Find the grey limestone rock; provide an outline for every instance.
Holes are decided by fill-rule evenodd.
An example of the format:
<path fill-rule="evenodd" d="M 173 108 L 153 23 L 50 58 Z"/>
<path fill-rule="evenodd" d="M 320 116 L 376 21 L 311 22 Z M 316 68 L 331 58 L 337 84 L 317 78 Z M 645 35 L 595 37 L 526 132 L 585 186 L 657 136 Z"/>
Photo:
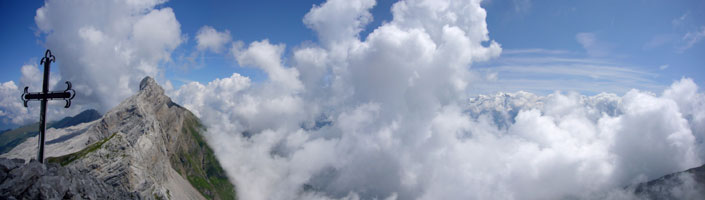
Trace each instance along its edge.
<path fill-rule="evenodd" d="M 44 165 L 34 160 L 25 164 L 23 160 L 0 158 L 0 172 L 3 176 L 0 185 L 0 198 L 5 199 L 139 199 L 138 194 L 128 192 L 120 188 L 111 186 L 96 178 L 85 173 L 82 173 L 75 169 L 64 167 L 57 164 L 48 164 Z"/>

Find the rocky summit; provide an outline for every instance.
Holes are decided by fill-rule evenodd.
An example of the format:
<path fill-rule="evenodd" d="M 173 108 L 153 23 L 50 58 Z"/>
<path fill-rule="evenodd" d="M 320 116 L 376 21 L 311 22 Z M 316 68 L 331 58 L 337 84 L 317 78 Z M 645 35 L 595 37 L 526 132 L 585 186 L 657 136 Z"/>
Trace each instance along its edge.
<path fill-rule="evenodd" d="M 171 101 L 162 88 L 150 77 L 146 77 L 140 83 L 138 92 L 124 101 L 97 120 L 61 129 L 51 129 L 47 131 L 47 162 L 65 167 L 72 171 L 84 173 L 118 190 L 133 193 L 132 198 L 149 199 L 235 199 L 234 188 L 202 135 L 206 129 L 197 117 L 186 109 Z M 36 138 L 31 138 L 0 157 L 28 159 L 34 157 L 36 152 Z"/>

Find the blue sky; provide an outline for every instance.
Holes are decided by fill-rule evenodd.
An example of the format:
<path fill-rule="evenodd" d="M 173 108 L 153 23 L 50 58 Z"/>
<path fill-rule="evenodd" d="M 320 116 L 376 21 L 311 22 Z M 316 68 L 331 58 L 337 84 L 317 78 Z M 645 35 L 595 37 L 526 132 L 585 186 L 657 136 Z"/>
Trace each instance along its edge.
<path fill-rule="evenodd" d="M 664 86 L 684 76 L 693 78 L 698 84 L 705 80 L 705 56 L 705 45 L 702 41 L 703 28 L 705 24 L 705 2 L 701 1 L 491 1 L 484 4 L 488 13 L 487 22 L 491 37 L 502 44 L 505 51 L 501 58 L 482 66 L 488 68 L 497 67 L 502 60 L 519 57 L 546 58 L 562 58 L 585 59 L 586 61 L 608 63 L 602 66 L 627 68 L 646 73 L 643 77 L 653 81 L 652 83 L 626 84 L 635 88 L 654 91 L 660 91 L 659 85 Z M 594 46 L 585 48 L 576 38 L 580 34 L 594 37 Z M 700 31 L 699 39 L 690 47 L 684 36 Z M 531 54 L 523 53 L 511 54 L 512 50 L 545 50 Z M 545 79 L 560 79 L 566 77 L 546 75 Z M 531 65 L 532 62 L 516 61 L 516 65 Z M 549 65 L 557 63 L 545 61 L 540 64 Z M 602 80 L 588 78 L 587 82 Z M 527 76 L 525 73 L 513 76 Z"/>
<path fill-rule="evenodd" d="M 505 53 L 501 58 L 485 63 L 477 63 L 475 69 L 494 71 L 493 67 L 505 65 L 504 58 L 546 58 L 553 57 L 583 59 L 592 61 L 609 62 L 610 66 L 625 67 L 647 73 L 646 78 L 653 81 L 650 85 L 635 84 L 630 86 L 645 90 L 656 89 L 655 85 L 665 86 L 684 76 L 691 77 L 698 83 L 705 81 L 705 44 L 702 40 L 705 24 L 705 1 L 562 1 L 492 0 L 482 3 L 488 14 L 487 19 L 490 38 L 500 43 Z M 255 81 L 265 79 L 263 73 L 256 69 L 238 67 L 236 62 L 228 56 L 207 52 L 200 56 L 203 67 L 185 69 L 179 68 L 185 61 L 178 59 L 193 51 L 196 44 L 193 38 L 201 26 L 208 25 L 220 30 L 229 29 L 233 39 L 249 42 L 268 38 L 273 43 L 285 43 L 289 50 L 306 43 L 316 42 L 315 33 L 303 24 L 302 18 L 314 4 L 319 4 L 323 1 L 211 1 L 199 2 L 176 0 L 159 6 L 172 8 L 187 40 L 172 53 L 174 62 L 164 63 L 167 67 L 166 76 L 177 86 L 188 80 L 207 82 L 215 78 L 226 77 L 234 71 L 250 77 Z M 1 40 L 0 55 L 4 67 L 0 68 L 0 81 L 19 80 L 21 65 L 37 61 L 41 56 L 44 48 L 42 35 L 37 33 L 34 17 L 36 10 L 44 3 L 35 1 L 2 1 L 0 24 L 3 28 Z M 372 11 L 374 21 L 368 25 L 361 35 L 363 37 L 380 24 L 391 19 L 390 7 L 396 1 L 380 0 Z M 581 32 L 595 37 L 596 47 L 592 54 L 575 38 Z M 499 80 L 505 77 L 533 79 L 543 77 L 539 75 L 522 76 L 505 71 L 498 71 Z M 691 47 L 685 39 L 687 33 L 701 33 Z M 549 80 L 567 78 L 558 74 L 544 76 Z M 560 88 L 525 89 L 545 92 Z M 514 63 L 518 65 L 535 64 L 530 62 Z M 517 87 L 506 87 L 508 91 Z"/>
<path fill-rule="evenodd" d="M 266 39 L 273 43 L 285 43 L 288 49 L 309 43 L 316 42 L 317 38 L 314 31 L 306 27 L 302 21 L 305 14 L 315 5 L 321 4 L 324 0 L 286 1 L 277 0 L 273 1 L 210 1 L 199 3 L 178 0 L 169 2 L 162 6 L 172 7 L 182 27 L 182 32 L 190 36 L 190 40 L 175 51 L 175 57 L 182 55 L 186 56 L 192 52 L 196 43 L 193 39 L 199 29 L 205 25 L 211 26 L 220 31 L 225 29 L 230 30 L 233 40 L 240 40 L 246 43 Z M 229 56 L 206 52 L 203 58 L 206 68 L 191 70 L 176 70 L 170 74 L 176 86 L 186 81 L 197 81 L 205 83 L 216 78 L 228 77 L 234 71 L 246 75 L 254 80 L 263 80 L 265 75 L 260 71 L 255 69 L 238 67 L 236 62 Z M 368 25 L 366 30 L 361 33 L 363 37 L 383 22 L 391 19 L 390 6 L 397 1 L 389 0 L 380 0 L 373 9 L 374 21 Z M 180 63 L 169 63 L 178 65 Z"/>

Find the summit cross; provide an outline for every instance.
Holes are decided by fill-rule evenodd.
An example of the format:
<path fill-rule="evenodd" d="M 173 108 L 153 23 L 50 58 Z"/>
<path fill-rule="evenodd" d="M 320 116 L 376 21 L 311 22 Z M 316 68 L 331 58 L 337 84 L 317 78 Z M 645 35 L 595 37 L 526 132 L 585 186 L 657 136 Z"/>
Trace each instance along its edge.
<path fill-rule="evenodd" d="M 41 101 L 39 131 L 40 133 L 38 139 L 39 147 L 37 155 L 37 159 L 40 163 L 44 163 L 44 146 L 45 142 L 46 120 L 46 109 L 48 100 L 60 99 L 66 101 L 65 108 L 70 108 L 71 102 L 75 95 L 75 91 L 72 89 L 71 82 L 66 81 L 67 87 L 64 91 L 48 91 L 49 87 L 49 79 L 50 63 L 55 62 L 55 58 L 51 51 L 47 49 L 40 63 L 44 65 L 42 92 L 28 93 L 28 87 L 24 87 L 24 92 L 21 97 L 26 108 L 28 101 L 32 100 Z"/>

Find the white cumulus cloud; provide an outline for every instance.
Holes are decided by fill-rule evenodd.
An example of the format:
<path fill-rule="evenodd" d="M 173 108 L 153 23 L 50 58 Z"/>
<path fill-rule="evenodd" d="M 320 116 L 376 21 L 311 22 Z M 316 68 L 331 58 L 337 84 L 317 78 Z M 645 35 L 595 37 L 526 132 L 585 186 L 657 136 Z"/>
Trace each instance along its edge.
<path fill-rule="evenodd" d="M 196 48 L 202 51 L 206 49 L 216 53 L 220 53 L 225 49 L 225 45 L 231 41 L 230 31 L 226 30 L 222 32 L 219 32 L 210 26 L 204 26 L 200 28 L 195 37 L 197 44 Z"/>
<path fill-rule="evenodd" d="M 7 124 L 22 124 L 27 123 L 30 117 L 28 110 L 24 106 L 21 100 L 20 96 L 22 93 L 20 88 L 16 85 L 14 81 L 9 81 L 0 84 L 0 120 L 3 120 L 2 123 Z"/>
<path fill-rule="evenodd" d="M 50 49 L 56 57 L 57 64 L 60 68 L 61 78 L 72 82 L 77 93 L 74 105 L 84 105 L 104 111 L 114 106 L 135 91 L 140 80 L 145 76 L 161 77 L 163 69 L 158 66 L 171 60 L 171 52 L 183 42 L 180 25 L 171 8 L 156 8 L 165 1 L 103 1 L 97 2 L 86 0 L 59 1 L 49 0 L 40 8 L 36 12 L 35 21 L 44 40 L 45 46 Z"/>

